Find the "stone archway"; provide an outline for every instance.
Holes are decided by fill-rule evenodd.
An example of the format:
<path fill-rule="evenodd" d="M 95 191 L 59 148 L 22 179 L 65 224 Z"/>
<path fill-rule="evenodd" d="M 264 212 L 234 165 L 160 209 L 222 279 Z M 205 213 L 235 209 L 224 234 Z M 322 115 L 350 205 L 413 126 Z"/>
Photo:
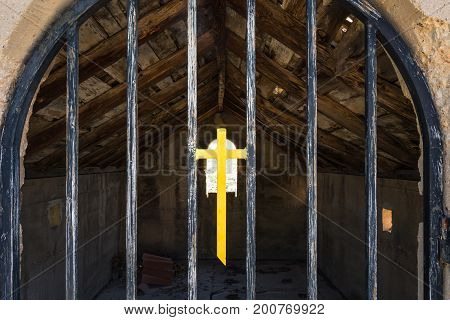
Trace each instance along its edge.
<path fill-rule="evenodd" d="M 21 157 L 25 151 L 26 143 L 19 144 L 26 127 L 28 110 L 30 104 L 47 67 L 51 60 L 53 47 L 60 34 L 53 32 L 64 27 L 68 21 L 72 21 L 80 16 L 89 8 L 102 1 L 89 0 L 73 6 L 71 10 L 64 10 L 71 5 L 70 1 L 44 3 L 40 1 L 27 1 L 23 0 L 11 7 L 18 8 L 17 17 L 11 19 L 11 23 L 6 25 L 1 35 L 0 41 L 6 43 L 0 54 L 1 68 L 1 73 L 6 75 L 0 84 L 0 91 L 6 98 L 0 102 L 1 119 L 7 119 L 2 128 L 2 186 L 3 190 L 9 189 L 8 198 L 2 196 L 2 215 L 11 213 L 10 223 L 18 223 L 15 216 L 20 182 L 19 163 Z M 441 84 L 434 81 L 443 75 L 432 71 L 439 62 L 425 59 L 417 59 L 422 62 L 422 67 L 431 81 L 436 107 L 431 111 L 423 111 L 422 118 L 432 117 L 435 126 L 431 129 L 429 138 L 440 138 L 440 128 L 445 128 L 449 125 L 444 121 L 449 117 L 445 110 L 445 99 L 440 96 L 445 89 L 439 88 Z M 400 1 L 390 2 L 381 0 L 376 2 L 382 11 L 388 11 L 392 21 L 404 21 L 406 14 L 406 10 L 389 10 Z M 426 29 L 411 30 L 411 36 L 407 37 L 412 48 L 416 51 L 414 44 L 426 34 Z M 6 263 L 11 263 L 11 271 L 18 260 L 18 256 L 5 259 Z M 12 236 L 3 231 L 2 241 L 6 243 Z M 18 249 L 19 241 L 11 241 L 13 247 Z M 441 162 L 435 170 L 446 168 Z M 423 78 L 422 83 L 424 89 L 428 89 L 427 84 Z M 433 182 L 439 187 L 443 184 L 441 180 Z M 450 197 L 448 189 L 446 193 L 447 205 Z M 11 283 L 16 281 L 9 271 Z M 26 95 L 18 91 L 28 89 Z M 363 1 L 347 1 L 353 3 L 363 3 Z M 35 22 L 34 27 L 29 26 L 31 21 Z M 442 122 L 438 126 L 438 114 Z M 437 211 L 441 212 L 441 208 L 434 207 Z M 61 18 L 54 24 L 57 17 Z M 440 192 L 437 197 L 442 197 Z M 439 202 L 441 199 L 433 199 Z"/>

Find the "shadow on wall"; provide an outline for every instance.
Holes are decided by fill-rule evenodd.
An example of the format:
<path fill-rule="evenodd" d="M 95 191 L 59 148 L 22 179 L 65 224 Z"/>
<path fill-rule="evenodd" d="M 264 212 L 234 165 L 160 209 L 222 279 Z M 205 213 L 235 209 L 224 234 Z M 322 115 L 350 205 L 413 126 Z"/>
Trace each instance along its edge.
<path fill-rule="evenodd" d="M 65 291 L 65 177 L 26 180 L 22 189 L 22 200 L 21 222 L 23 230 L 23 247 L 21 269 L 21 299 L 65 299 Z M 120 173 L 104 173 L 102 174 L 81 175 L 79 182 L 79 247 L 79 295 L 81 299 L 91 299 L 110 281 L 112 269 L 112 257 L 119 255 L 120 232 L 121 224 L 117 223 L 124 211 L 124 176 Z"/>
<path fill-rule="evenodd" d="M 365 198 L 364 177 L 333 174 L 319 174 L 318 181 L 318 201 L 319 218 L 318 249 L 319 267 L 323 274 L 349 299 L 366 299 L 365 234 Z M 379 299 L 418 299 L 418 235 L 419 225 L 422 221 L 423 200 L 418 191 L 417 182 L 398 180 L 378 179 L 378 289 Z M 392 231 L 383 231 L 382 212 L 383 208 L 392 210 Z"/>

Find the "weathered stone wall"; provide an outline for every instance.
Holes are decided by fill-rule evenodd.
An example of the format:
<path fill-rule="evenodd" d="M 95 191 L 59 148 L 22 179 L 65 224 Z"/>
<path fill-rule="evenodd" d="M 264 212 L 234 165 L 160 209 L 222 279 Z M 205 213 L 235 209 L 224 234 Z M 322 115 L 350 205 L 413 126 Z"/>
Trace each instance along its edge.
<path fill-rule="evenodd" d="M 26 180 L 22 188 L 23 196 L 21 219 L 23 234 L 23 247 L 21 269 L 21 279 L 22 283 L 21 294 L 21 299 L 65 299 L 65 291 L 65 177 Z M 92 299 L 111 279 L 112 267 L 112 258 L 119 254 L 120 236 L 121 221 L 124 211 L 124 176 L 120 173 L 106 173 L 80 176 L 79 187 L 79 249 L 78 253 L 79 281 L 79 293 L 81 299 Z"/>

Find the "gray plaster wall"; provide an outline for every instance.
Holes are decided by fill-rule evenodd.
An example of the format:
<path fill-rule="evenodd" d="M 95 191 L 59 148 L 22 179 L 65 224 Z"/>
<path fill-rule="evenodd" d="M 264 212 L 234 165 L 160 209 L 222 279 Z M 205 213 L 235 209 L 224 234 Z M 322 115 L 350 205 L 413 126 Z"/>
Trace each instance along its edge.
<path fill-rule="evenodd" d="M 23 248 L 21 266 L 21 299 L 65 299 L 65 293 L 65 203 L 65 177 L 60 177 L 26 180 L 22 189 L 22 204 L 21 219 L 23 238 L 22 244 Z M 79 294 L 81 299 L 91 299 L 111 280 L 112 258 L 119 254 L 120 230 L 121 226 L 119 222 L 124 212 L 124 186 L 123 173 L 104 173 L 80 176 L 79 187 Z M 50 213 L 50 208 L 54 205 L 60 208 L 60 223 L 54 223 L 55 215 Z"/>
<path fill-rule="evenodd" d="M 319 267 L 321 271 L 348 299 L 366 299 L 365 236 L 365 198 L 364 177 L 333 174 L 318 174 L 318 208 L 319 212 L 318 229 L 318 247 Z M 418 236 L 419 224 L 422 220 L 422 197 L 419 193 L 415 182 L 398 180 L 378 179 L 378 299 L 418 299 Z M 392 232 L 382 231 L 382 208 L 393 210 L 393 225 Z"/>

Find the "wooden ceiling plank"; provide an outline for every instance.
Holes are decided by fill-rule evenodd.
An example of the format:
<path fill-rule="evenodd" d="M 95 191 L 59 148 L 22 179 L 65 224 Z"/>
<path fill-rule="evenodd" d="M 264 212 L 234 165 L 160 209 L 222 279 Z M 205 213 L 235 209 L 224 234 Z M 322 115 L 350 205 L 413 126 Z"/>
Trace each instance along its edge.
<path fill-rule="evenodd" d="M 141 123 L 149 120 L 153 123 L 158 123 L 157 120 L 160 114 L 166 110 L 166 107 L 162 107 L 175 98 L 185 93 L 186 91 L 187 78 L 185 77 L 180 79 L 170 86 L 148 97 L 148 99 L 140 103 L 138 110 L 139 113 L 138 118 Z M 126 117 L 126 111 L 125 110 L 108 121 L 86 133 L 81 135 L 79 139 L 80 146 L 79 147 L 82 153 L 96 145 L 101 144 L 102 140 L 107 139 L 117 132 L 121 130 L 125 133 Z M 37 163 L 37 167 L 48 167 L 58 161 L 63 161 L 65 154 L 65 148 L 62 148 L 55 152 L 49 155 Z M 198 81 L 202 82 L 210 78 L 215 75 L 217 70 L 215 62 L 212 62 L 198 69 Z M 157 109 L 163 110 L 154 119 L 153 112 Z M 205 90 L 201 90 L 200 93 L 203 94 Z"/>
<path fill-rule="evenodd" d="M 119 105 L 125 101 L 127 85 L 126 83 L 122 83 L 90 101 L 90 102 L 80 107 L 79 118 L 80 128 L 88 128 L 91 122 L 101 117 L 115 106 Z M 158 82 L 171 74 L 186 63 L 186 56 L 187 48 L 183 48 L 166 58 L 147 68 L 139 73 L 138 82 L 139 90 L 145 87 Z M 56 142 L 64 139 L 65 135 L 65 120 L 64 118 L 57 121 L 48 128 L 36 136 L 30 138 L 30 146 L 26 153 L 32 154 Z M 198 54 L 201 55 L 207 51 L 214 44 L 214 38 L 212 32 L 210 31 L 198 37 Z"/>
<path fill-rule="evenodd" d="M 109 38 L 102 41 L 86 52 L 80 55 L 79 76 L 81 82 L 93 76 L 98 72 L 108 67 L 126 55 L 127 35 L 127 29 L 125 28 Z M 138 24 L 138 28 L 139 32 L 138 37 L 139 44 L 142 44 L 150 38 L 154 34 L 163 30 L 171 24 L 181 18 L 186 11 L 186 0 L 171 0 L 170 2 L 156 9 L 151 11 L 139 19 Z M 49 103 L 65 93 L 66 87 L 66 68 L 64 64 L 58 69 L 52 72 L 42 86 L 34 104 L 34 112 L 46 107 Z M 204 6 L 207 0 L 199 0 L 199 6 Z"/>
<path fill-rule="evenodd" d="M 300 19 L 305 17 L 306 15 L 306 0 L 284 0 L 283 5 L 282 4 L 283 9 L 291 13 L 295 18 Z"/>
<path fill-rule="evenodd" d="M 328 44 L 332 44 L 330 42 L 334 40 L 341 27 L 345 21 L 349 13 L 346 7 L 342 5 L 341 1 L 332 0 L 334 1 L 325 3 L 320 7 L 318 7 L 317 14 L 318 28 L 317 32 L 322 41 L 327 42 Z"/>
<path fill-rule="evenodd" d="M 357 158 L 359 162 L 353 162 L 352 164 L 359 166 L 364 163 L 364 149 L 349 142 L 343 140 L 318 128 L 317 130 L 319 143 L 319 147 L 323 147 L 333 152 L 334 154 L 339 153 L 341 156 L 339 162 L 342 162 L 343 157 L 348 157 L 352 163 L 352 158 Z M 267 121 L 266 124 L 269 125 L 275 118 L 283 119 L 285 124 L 293 124 L 297 126 L 304 132 L 307 132 L 302 129 L 305 125 L 304 119 L 299 119 L 279 109 L 259 94 L 257 96 L 258 113 L 261 110 L 266 110 L 272 113 L 272 116 L 266 116 Z M 243 75 L 233 66 L 234 70 L 229 70 L 227 71 L 230 77 L 230 82 L 227 83 L 227 94 L 239 101 L 245 101 L 245 93 L 240 89 L 245 81 Z M 399 166 L 396 163 L 383 157 L 379 157 L 378 160 L 380 167 L 383 171 L 390 171 Z"/>
<path fill-rule="evenodd" d="M 289 92 L 289 93 L 302 99 L 306 96 L 306 83 L 289 71 L 281 67 L 274 61 L 269 58 L 257 49 L 256 55 L 257 71 Z M 357 135 L 363 140 L 365 136 L 365 125 L 363 119 L 342 105 L 327 96 L 318 96 L 318 111 L 345 128 Z M 410 167 L 416 165 L 410 154 L 389 135 L 379 128 L 378 132 L 379 142 L 379 148 L 397 159 L 402 163 Z M 227 38 L 227 48 L 243 59 L 245 58 L 245 41 L 232 32 L 229 32 Z"/>
<path fill-rule="evenodd" d="M 357 157 L 360 162 L 358 163 L 352 163 L 359 165 L 364 162 L 364 151 L 359 147 L 344 141 L 318 128 L 319 146 L 336 151 L 348 157 L 349 157 L 351 163 L 351 159 Z M 261 112 L 264 113 L 268 111 L 274 115 L 271 116 L 265 113 L 265 118 L 266 120 L 265 125 L 270 127 L 270 124 L 282 124 L 276 119 L 283 119 L 285 124 L 292 124 L 298 127 L 303 134 L 299 137 L 304 137 L 305 131 L 305 123 L 295 117 L 288 114 L 280 110 L 269 101 L 258 94 L 257 97 L 257 112 Z M 227 85 L 227 89 L 230 93 L 230 95 L 241 101 L 246 98 L 244 92 L 237 88 L 243 83 L 243 76 L 240 80 L 233 76 L 233 72 L 229 71 L 231 81 Z"/>
<path fill-rule="evenodd" d="M 306 27 L 304 23 L 296 18 L 289 12 L 272 2 L 264 0 L 257 0 L 256 23 L 258 30 L 268 34 L 288 47 L 300 56 L 305 57 L 306 53 L 305 38 L 306 40 Z M 390 91 L 396 92 L 394 95 L 387 96 L 383 90 L 379 90 L 378 98 L 382 99 L 391 112 L 404 119 L 411 122 L 411 114 L 413 115 L 411 102 L 404 96 L 400 88 L 379 77 L 378 84 L 381 88 L 388 87 Z M 339 75 L 335 73 L 333 64 L 329 65 L 327 63 L 332 53 L 329 49 L 328 45 L 321 42 L 317 42 L 318 70 L 324 73 L 330 77 L 338 77 L 344 80 L 349 77 L 353 80 L 346 82 L 352 82 L 355 86 L 355 82 L 359 85 L 364 84 L 365 80 L 364 73 L 358 68 L 352 68 L 351 72 Z M 241 16 L 246 12 L 246 6 L 245 1 L 237 0 L 227 0 L 227 4 Z"/>
<path fill-rule="evenodd" d="M 258 128 L 262 128 L 264 133 L 271 139 L 273 139 L 281 144 L 281 148 L 283 148 L 289 151 L 291 149 L 286 149 L 285 146 L 288 143 L 293 145 L 295 153 L 300 156 L 300 160 L 303 164 L 304 157 L 303 145 L 298 144 L 295 138 L 289 137 L 284 134 L 284 133 L 266 126 L 265 123 L 268 119 L 264 117 L 264 113 L 259 112 L 257 118 Z M 350 172 L 352 169 L 352 167 L 344 162 L 340 162 L 323 154 L 320 149 L 318 152 L 318 159 L 320 163 L 325 163 L 341 170 L 346 169 L 342 172 Z M 232 102 L 228 99 L 232 96 L 227 94 L 227 109 L 237 116 L 245 123 L 245 111 L 242 102 Z M 274 138 L 273 133 L 277 133 L 277 138 Z M 237 110 L 233 109 L 236 108 Z"/>
<path fill-rule="evenodd" d="M 306 25 L 285 10 L 280 6 L 270 1 L 264 0 L 257 0 L 256 7 L 256 25 L 258 30 L 268 34 L 282 43 L 299 55 L 306 58 Z M 246 2 L 239 0 L 227 0 L 227 4 L 235 11 L 245 19 L 246 6 Z M 318 57 L 328 56 L 328 46 L 319 42 L 317 45 Z M 317 67 L 326 67 L 322 65 Z"/>
<path fill-rule="evenodd" d="M 126 134 L 124 129 L 124 133 L 120 135 L 111 143 L 106 146 L 84 156 L 81 160 L 83 165 L 92 165 L 97 166 L 96 161 L 99 161 L 98 165 L 103 166 L 110 161 L 111 163 L 115 162 L 116 158 L 125 155 L 126 143 Z M 169 123 L 171 119 L 178 121 L 183 120 L 178 117 L 180 113 L 185 113 L 186 107 L 186 98 L 178 102 L 173 106 L 163 111 L 155 117 L 149 111 L 145 112 L 146 116 L 147 117 L 141 120 L 146 120 L 152 125 L 159 125 Z M 208 83 L 200 87 L 197 94 L 200 96 L 199 109 L 205 105 L 205 100 L 209 106 L 212 100 L 212 94 L 217 87 L 217 84 L 210 80 Z M 145 136 L 140 133 L 139 142 L 139 150 L 141 153 L 141 148 L 145 143 Z M 114 152 L 109 152 L 110 156 L 102 155 L 101 154 L 106 151 L 111 150 Z M 101 163 L 99 159 L 102 159 Z M 110 159 L 114 158 L 114 160 Z"/>
<path fill-rule="evenodd" d="M 146 146 L 141 145 L 140 154 L 140 161 L 142 161 L 142 156 L 147 150 L 152 149 L 156 149 L 166 142 L 169 138 L 173 136 L 187 127 L 177 126 L 175 130 L 168 134 L 163 133 L 162 136 L 156 133 L 152 138 L 153 144 Z M 208 102 L 203 103 L 199 105 L 198 116 L 197 120 L 199 124 L 200 124 L 207 120 L 219 112 L 219 110 L 217 105 L 211 108 L 210 104 L 215 102 L 215 99 L 208 98 Z M 124 158 L 116 159 L 111 165 L 116 166 L 125 160 Z M 180 113 L 180 117 L 182 117 L 184 123 L 187 123 L 187 113 L 185 112 Z M 170 121 L 170 119 L 167 120 Z M 171 122 L 168 123 L 171 124 Z"/>

